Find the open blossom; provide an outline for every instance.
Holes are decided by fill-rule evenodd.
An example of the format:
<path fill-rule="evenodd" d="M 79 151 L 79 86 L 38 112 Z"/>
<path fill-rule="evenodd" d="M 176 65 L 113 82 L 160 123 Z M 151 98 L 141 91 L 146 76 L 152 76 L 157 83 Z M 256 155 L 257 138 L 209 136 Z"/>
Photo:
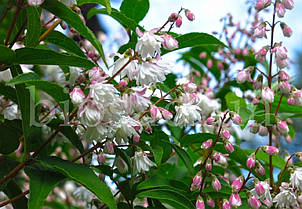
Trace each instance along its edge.
<path fill-rule="evenodd" d="M 291 10 L 294 6 L 294 1 L 292 0 L 282 0 L 282 2 L 286 9 L 287 9 Z"/>
<path fill-rule="evenodd" d="M 142 125 L 137 121 L 128 116 L 122 116 L 115 126 L 117 126 L 116 133 L 116 140 L 119 145 L 122 141 L 123 140 L 124 142 L 128 142 L 128 137 L 132 138 L 140 137 L 139 134 L 140 133 L 142 132 Z"/>
<path fill-rule="evenodd" d="M 272 103 L 274 100 L 274 91 L 268 87 L 266 87 L 262 90 L 261 94 L 261 98 L 263 99 L 263 101 L 270 103 Z"/>
<path fill-rule="evenodd" d="M 298 205 L 295 194 L 289 190 L 283 189 L 282 188 L 281 192 L 274 197 L 273 202 L 277 203 L 276 204 L 276 208 L 279 209 L 292 208 L 296 208 Z"/>
<path fill-rule="evenodd" d="M 292 173 L 290 177 L 290 181 L 292 186 L 299 189 L 301 192 L 302 190 L 302 168 L 296 168 L 293 173 Z"/>
<path fill-rule="evenodd" d="M 39 6 L 45 1 L 43 0 L 29 0 L 27 1 L 29 6 Z"/>
<path fill-rule="evenodd" d="M 122 78 L 126 76 L 131 80 L 137 79 L 136 78 L 138 74 L 138 62 L 137 60 L 133 60 L 128 64 L 124 68 L 119 74 L 120 77 Z M 115 53 L 114 56 L 118 56 L 119 58 L 114 62 L 112 74 L 114 75 L 116 73 L 129 61 L 134 54 L 133 50 L 131 50 L 127 53 L 123 54 Z M 130 54 L 132 55 L 129 55 Z"/>
<path fill-rule="evenodd" d="M 289 82 L 287 81 L 282 81 L 284 82 L 280 82 L 278 85 L 278 89 L 280 89 L 281 93 L 284 94 L 289 94 L 291 89 L 291 86 Z"/>
<path fill-rule="evenodd" d="M 163 43 L 162 43 L 164 48 L 168 50 L 170 50 L 177 49 L 178 47 L 178 42 L 172 35 L 164 34 L 160 36 L 163 38 Z"/>
<path fill-rule="evenodd" d="M 175 107 L 176 111 L 176 115 L 174 121 L 176 124 L 177 125 L 181 127 L 185 127 L 185 126 L 189 125 L 193 126 L 195 123 L 196 122 L 201 120 L 201 109 L 196 105 L 187 104 L 183 104 L 183 105 Z"/>
<path fill-rule="evenodd" d="M 222 209 L 231 209 L 232 207 L 228 200 L 225 199 L 223 200 Z"/>
<path fill-rule="evenodd" d="M 284 17 L 286 11 L 285 6 L 281 3 L 276 3 L 276 12 L 279 18 L 280 18 Z"/>
<path fill-rule="evenodd" d="M 277 59 L 276 62 L 279 68 L 281 69 L 285 68 L 289 66 L 288 59 Z"/>
<path fill-rule="evenodd" d="M 261 48 L 258 52 L 255 53 L 255 58 L 261 62 L 264 62 L 268 51 L 267 47 L 265 47 Z"/>
<path fill-rule="evenodd" d="M 139 173 L 144 172 L 145 172 L 149 171 L 150 167 L 157 165 L 149 159 L 146 152 L 135 152 L 133 159 L 134 166 L 134 170 Z"/>
<path fill-rule="evenodd" d="M 99 83 L 95 83 L 95 84 L 90 85 L 90 95 L 98 105 L 103 107 L 111 105 L 112 103 L 119 102 L 116 100 L 120 100 L 120 97 L 118 95 L 119 92 L 117 90 L 112 84 Z"/>
<path fill-rule="evenodd" d="M 94 127 L 98 125 L 100 120 L 102 119 L 104 115 L 97 105 L 96 104 L 92 102 L 88 102 L 87 104 L 82 104 L 79 109 L 78 113 L 78 117 L 79 117 L 81 122 L 85 125 L 89 127 Z"/>
<path fill-rule="evenodd" d="M 236 79 L 239 84 L 246 82 L 246 81 L 251 82 L 252 80 L 251 76 L 251 72 L 253 69 L 253 67 L 250 67 L 246 68 L 242 70 L 241 69 L 237 75 Z"/>
<path fill-rule="evenodd" d="M 274 48 L 274 50 L 276 53 L 276 59 L 278 60 L 282 60 L 287 59 L 287 51 L 286 47 L 279 46 L 279 47 Z"/>
<path fill-rule="evenodd" d="M 268 37 L 266 35 L 266 31 L 268 31 L 268 29 L 266 29 L 266 23 L 261 23 L 261 24 L 255 27 L 254 26 L 254 30 L 253 37 L 261 38 L 266 37 L 264 38 Z"/>
<path fill-rule="evenodd" d="M 212 99 L 207 96 L 203 94 L 197 94 L 199 101 L 198 105 L 199 105 L 200 108 L 203 115 L 207 116 L 209 115 L 213 112 L 220 109 L 221 105 L 219 103 L 217 99 Z"/>
<path fill-rule="evenodd" d="M 232 193 L 230 197 L 230 200 L 229 201 L 232 207 L 238 207 L 242 205 L 242 202 L 240 197 L 238 193 Z"/>
<path fill-rule="evenodd" d="M 136 28 L 136 31 L 139 37 L 135 50 L 144 58 L 150 57 L 154 57 L 155 53 L 160 54 L 161 51 L 160 50 L 162 41 L 163 41 L 162 37 L 155 35 L 156 29 L 154 29 L 150 31 L 143 32 L 138 28 Z"/>
<path fill-rule="evenodd" d="M 136 81 L 137 85 L 149 85 L 153 84 L 154 86 L 157 82 L 161 82 L 165 80 L 167 78 L 164 76 L 170 73 L 170 67 L 171 67 L 170 63 L 166 62 L 161 59 L 157 60 L 153 59 L 151 62 L 147 61 L 148 62 L 143 62 L 138 66 L 139 68 L 138 76 Z"/>

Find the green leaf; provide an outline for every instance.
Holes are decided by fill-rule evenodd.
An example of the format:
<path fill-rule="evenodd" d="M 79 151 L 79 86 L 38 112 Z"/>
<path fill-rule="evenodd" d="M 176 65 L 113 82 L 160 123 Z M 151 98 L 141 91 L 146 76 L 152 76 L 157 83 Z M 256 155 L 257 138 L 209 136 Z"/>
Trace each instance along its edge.
<path fill-rule="evenodd" d="M 207 45 L 217 45 L 225 47 L 227 47 L 225 44 L 213 36 L 209 34 L 205 33 L 191 32 L 193 33 L 189 33 L 176 37 L 176 39 L 178 42 L 179 48 L 176 49 L 171 51 L 163 50 L 163 53 L 161 54 L 165 54 L 170 52 L 188 47 L 202 46 Z"/>
<path fill-rule="evenodd" d="M 71 55 L 64 53 L 59 53 L 55 51 L 51 50 L 40 49 L 26 48 L 16 49 L 16 58 L 14 62 L 16 64 L 30 64 L 51 65 L 66 65 L 80 67 L 90 69 L 95 66 L 95 64 L 87 59 L 75 55 Z"/>
<path fill-rule="evenodd" d="M 41 31 L 41 27 L 40 14 L 37 7 L 31 7 L 31 6 L 26 8 L 27 20 L 27 30 L 25 42 L 25 46 L 28 47 L 34 47 L 39 44 L 39 39 Z"/>
<path fill-rule="evenodd" d="M 0 179 L 1 179 L 17 166 L 20 163 L 12 159 L 5 156 L 0 156 L 0 168 L 1 166 L 0 173 Z M 9 179 L 6 181 L 1 185 L 0 186 L 0 191 L 1 191 L 5 188 L 7 184 L 11 179 Z"/>
<path fill-rule="evenodd" d="M 161 163 L 161 162 L 163 155 L 163 148 L 160 146 L 155 146 L 152 148 L 153 156 L 154 154 L 154 159 L 157 165 L 159 166 Z"/>
<path fill-rule="evenodd" d="M 108 186 L 103 182 L 99 180 L 99 179 L 89 167 L 85 165 L 73 163 L 56 157 L 48 157 L 46 158 L 41 158 L 40 163 L 41 161 L 41 164 L 47 167 L 52 168 L 56 170 L 64 175 L 69 178 L 81 184 L 91 191 L 92 192 L 99 198 L 111 209 L 116 209 L 117 208 L 114 197 L 113 196 Z"/>
<path fill-rule="evenodd" d="M 138 190 L 154 189 L 156 188 L 163 187 L 167 187 L 174 188 L 180 191 L 187 191 L 188 187 L 187 185 L 180 181 L 167 179 L 156 175 L 157 176 L 153 176 L 140 183 L 136 188 Z"/>
<path fill-rule="evenodd" d="M 84 152 L 84 148 L 82 143 L 78 136 L 73 129 L 69 126 L 65 125 L 65 127 L 64 125 L 60 131 L 66 138 L 68 138 L 71 143 L 82 153 Z M 54 119 L 50 121 L 52 122 L 47 123 L 47 126 L 51 127 L 52 129 L 57 130 L 61 124 L 62 125 L 64 122 L 65 121 L 58 119 Z"/>
<path fill-rule="evenodd" d="M 62 180 L 66 177 L 58 173 L 54 172 L 50 170 L 44 170 L 36 168 L 29 167 L 25 167 L 25 172 L 29 178 L 30 179 L 29 183 L 30 187 L 30 197 L 28 203 L 28 207 L 31 209 L 40 209 L 43 205 L 44 201 L 48 195 L 51 190 Z"/>
<path fill-rule="evenodd" d="M 60 107 L 64 110 L 70 106 L 71 104 L 69 95 L 64 88 L 57 84 L 56 83 L 43 80 L 40 80 L 40 79 L 37 74 L 33 73 L 25 73 L 27 74 L 22 74 L 14 78 L 8 82 L 7 81 L 7 85 L 14 85 L 29 84 L 33 85 L 37 88 L 45 92 L 54 98 L 56 102 L 60 105 Z"/>
<path fill-rule="evenodd" d="M 128 17 L 124 14 L 113 8 L 111 14 L 108 13 L 106 9 L 101 9 L 93 8 L 88 12 L 87 17 L 90 18 L 95 15 L 98 14 L 103 14 L 108 15 L 115 19 L 116 20 L 126 29 L 130 29 L 133 31 L 135 31 L 138 26 L 137 22 L 134 20 Z"/>
<path fill-rule="evenodd" d="M 216 134 L 206 133 L 199 133 L 195 134 L 188 134 L 182 137 L 181 142 L 181 146 L 185 146 L 186 147 L 196 143 L 201 143 L 210 139 L 215 140 L 217 136 Z"/>
<path fill-rule="evenodd" d="M 0 63 L 9 64 L 13 63 L 14 59 L 15 61 L 15 56 L 16 56 L 14 51 L 7 47 L 2 45 L 0 45 L 0 55 L 1 53 L 0 59 Z"/>
<path fill-rule="evenodd" d="M 285 165 L 286 162 L 285 161 L 281 156 L 277 155 L 278 156 L 272 156 L 273 160 L 273 167 L 280 169 L 283 169 Z M 266 163 L 267 164 L 269 164 L 269 155 L 262 151 L 258 151 L 256 157 L 256 159 L 260 160 Z M 250 154 L 256 151 L 254 150 L 246 150 L 247 153 Z"/>
<path fill-rule="evenodd" d="M 110 0 L 77 0 L 77 5 L 81 6 L 81 5 L 89 3 L 94 3 L 99 4 L 106 7 L 108 14 L 110 14 L 112 10 L 110 2 Z"/>
<path fill-rule="evenodd" d="M 3 83 L 0 82 L 0 95 L 2 95 L 11 100 L 15 103 L 18 103 L 16 91 L 16 89 L 12 87 L 8 86 L 7 86 Z"/>
<path fill-rule="evenodd" d="M 270 113 L 266 113 L 264 114 L 258 114 L 254 116 L 254 120 L 258 123 L 263 124 L 266 126 L 271 126 L 275 124 L 276 124 L 276 116 L 274 114 Z"/>
<path fill-rule="evenodd" d="M 19 120 L 5 120 L 4 123 L 1 123 L 0 121 L 0 131 L 1 135 L 0 140 L 0 153 L 3 154 L 8 154 L 15 151 L 18 147 L 20 142 L 19 143 L 19 139 L 22 135 L 22 122 Z"/>
<path fill-rule="evenodd" d="M 20 188 L 20 182 L 19 184 L 14 180 L 10 180 L 12 181 L 9 181 L 5 189 L 3 190 L 4 192 L 10 199 L 16 197 L 18 195 L 22 194 L 22 190 Z M 26 197 L 24 196 L 11 203 L 15 209 L 27 209 L 27 202 L 28 202 Z"/>
<path fill-rule="evenodd" d="M 85 57 L 85 55 L 84 53 L 78 45 L 69 37 L 58 31 L 53 31 L 42 41 L 47 42 L 53 44 L 63 49 L 72 54 L 75 54 L 81 57 Z"/>
<path fill-rule="evenodd" d="M 234 94 L 236 93 L 230 92 L 225 96 L 228 109 L 232 111 L 238 112 L 240 108 L 245 108 L 247 107 L 246 103 L 244 99 L 239 97 Z"/>
<path fill-rule="evenodd" d="M 194 175 L 194 171 L 193 164 L 192 160 L 186 151 L 180 147 L 172 143 L 170 143 L 170 144 L 177 154 L 182 160 L 187 168 L 190 174 L 190 175 Z"/>
<path fill-rule="evenodd" d="M 26 88 L 25 84 L 16 84 L 15 86 L 17 94 L 18 104 L 18 108 L 19 108 L 21 112 L 22 122 L 22 126 L 25 143 L 27 140 L 28 135 L 29 137 L 30 128 L 32 124 L 31 121 L 31 108 L 32 100 L 29 89 L 27 88 Z M 20 66 L 18 65 L 14 65 L 16 66 L 11 67 L 11 71 L 12 75 L 14 78 L 21 74 L 22 76 L 22 70 Z M 25 150 L 27 151 L 26 148 L 25 146 Z"/>
<path fill-rule="evenodd" d="M 171 189 L 151 189 L 153 190 L 149 190 L 141 192 L 137 194 L 137 197 L 142 198 L 146 197 L 148 198 L 152 198 L 161 200 L 161 201 L 170 205 L 174 208 L 181 208 L 190 209 L 194 209 L 195 207 L 189 199 L 183 195 L 174 191 Z"/>
<path fill-rule="evenodd" d="M 120 11 L 126 15 L 128 17 L 136 21 L 137 23 L 141 21 L 146 15 L 149 9 L 149 0 L 123 0 L 123 1 L 120 7 Z"/>
<path fill-rule="evenodd" d="M 72 27 L 91 43 L 96 49 L 99 53 L 103 60 L 106 66 L 107 66 L 107 64 L 102 46 L 101 44 L 94 35 L 92 31 L 85 25 L 78 14 L 74 12 L 64 4 L 56 0 L 47 0 L 40 6 L 57 16 L 63 20 Z"/>

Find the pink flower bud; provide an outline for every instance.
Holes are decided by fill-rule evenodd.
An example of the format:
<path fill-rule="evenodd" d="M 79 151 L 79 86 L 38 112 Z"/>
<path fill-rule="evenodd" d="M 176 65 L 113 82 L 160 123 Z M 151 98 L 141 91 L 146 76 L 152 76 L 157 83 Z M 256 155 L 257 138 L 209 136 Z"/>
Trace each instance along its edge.
<path fill-rule="evenodd" d="M 286 11 L 285 6 L 281 3 L 276 3 L 276 12 L 279 18 L 280 18 L 284 17 Z"/>
<path fill-rule="evenodd" d="M 169 18 L 169 21 L 172 22 L 176 21 L 178 17 L 178 14 L 176 13 L 172 13 Z"/>
<path fill-rule="evenodd" d="M 265 189 L 261 183 L 260 183 L 258 179 L 256 182 L 255 180 L 255 190 L 258 196 L 260 196 L 265 193 Z"/>
<path fill-rule="evenodd" d="M 207 53 L 206 52 L 202 52 L 202 54 L 201 52 L 199 56 L 200 58 L 201 59 L 205 59 L 207 55 Z"/>
<path fill-rule="evenodd" d="M 195 16 L 190 10 L 186 9 L 185 12 L 185 14 L 188 20 L 193 21 L 195 18 Z"/>
<path fill-rule="evenodd" d="M 263 99 L 263 101 L 270 103 L 272 103 L 274 100 L 274 91 L 268 87 L 266 87 L 262 90 L 261 94 L 261 98 Z"/>
<path fill-rule="evenodd" d="M 277 155 L 279 153 L 279 149 L 273 146 L 263 146 L 262 149 L 264 152 L 270 155 Z"/>
<path fill-rule="evenodd" d="M 222 137 L 225 139 L 229 139 L 231 135 L 229 131 L 227 130 L 223 130 L 222 133 Z"/>
<path fill-rule="evenodd" d="M 215 121 L 215 118 L 211 117 L 210 117 L 206 119 L 206 124 L 209 125 L 213 125 Z"/>
<path fill-rule="evenodd" d="M 294 1 L 292 0 L 283 0 L 282 2 L 286 9 L 287 9 L 291 10 L 294 6 Z"/>
<path fill-rule="evenodd" d="M 264 9 L 264 5 L 262 1 L 257 1 L 254 6 L 255 9 L 259 11 L 263 9 Z"/>
<path fill-rule="evenodd" d="M 285 138 L 285 139 L 287 143 L 291 143 L 292 139 L 293 138 L 289 135 L 288 134 Z"/>
<path fill-rule="evenodd" d="M 280 121 L 277 123 L 277 127 L 278 131 L 284 135 L 285 135 L 289 132 L 289 128 L 286 122 L 284 121 Z"/>
<path fill-rule="evenodd" d="M 281 60 L 283 59 L 276 59 L 276 62 L 279 68 L 281 69 L 285 68 L 289 66 L 288 60 L 286 59 Z"/>
<path fill-rule="evenodd" d="M 206 165 L 206 169 L 207 171 L 211 171 L 212 169 L 212 165 L 211 161 L 207 161 Z"/>
<path fill-rule="evenodd" d="M 242 122 L 242 120 L 239 114 L 235 114 L 232 118 L 233 123 L 237 125 L 240 125 Z"/>
<path fill-rule="evenodd" d="M 230 201 L 231 206 L 236 208 L 242 205 L 242 202 L 240 197 L 238 193 L 232 193 L 230 197 L 229 203 Z"/>
<path fill-rule="evenodd" d="M 190 189 L 191 191 L 195 191 L 200 189 L 201 185 L 201 175 L 200 173 L 201 172 L 197 173 L 193 179 Z"/>
<path fill-rule="evenodd" d="M 215 202 L 209 195 L 207 198 L 207 204 L 209 207 L 214 208 L 215 206 Z"/>
<path fill-rule="evenodd" d="M 182 23 L 182 17 L 179 15 L 175 22 L 176 27 L 181 27 Z"/>
<path fill-rule="evenodd" d="M 118 85 L 119 87 L 119 89 L 124 90 L 126 89 L 128 84 L 126 80 L 121 80 Z"/>
<path fill-rule="evenodd" d="M 267 127 L 260 125 L 259 128 L 258 134 L 261 136 L 267 136 L 268 135 L 268 131 Z"/>
<path fill-rule="evenodd" d="M 29 0 L 27 1 L 29 6 L 39 6 L 45 1 L 43 0 Z"/>
<path fill-rule="evenodd" d="M 261 175 L 265 175 L 265 170 L 263 166 L 259 163 L 258 162 L 256 168 L 255 166 L 255 171 L 257 174 L 263 176 Z"/>
<path fill-rule="evenodd" d="M 73 89 L 71 93 L 70 91 L 70 97 L 73 104 L 80 104 L 84 101 L 85 95 L 81 89 L 77 87 Z"/>
<path fill-rule="evenodd" d="M 163 119 L 167 120 L 171 120 L 173 118 L 173 114 L 169 111 L 163 108 L 159 108 L 163 117 Z"/>
<path fill-rule="evenodd" d="M 252 153 L 247 160 L 246 164 L 249 169 L 250 169 L 254 168 L 256 160 L 255 159 L 255 155 L 256 154 Z"/>
<path fill-rule="evenodd" d="M 245 177 L 241 176 L 239 177 L 235 180 L 233 182 L 231 186 L 234 193 L 235 192 L 239 192 L 239 191 L 243 185 L 244 179 L 244 178 Z"/>
<path fill-rule="evenodd" d="M 228 200 L 225 199 L 223 200 L 222 209 L 231 209 L 232 208 L 231 205 Z"/>
<path fill-rule="evenodd" d="M 111 141 L 107 141 L 105 144 L 104 149 L 104 153 L 110 154 L 114 154 L 114 143 Z"/>
<path fill-rule="evenodd" d="M 253 123 L 249 125 L 250 132 L 254 134 L 257 134 L 259 130 L 259 124 L 255 123 Z"/>
<path fill-rule="evenodd" d="M 212 59 L 210 59 L 208 60 L 206 66 L 207 64 L 207 68 L 211 69 L 213 67 L 213 63 Z"/>
<path fill-rule="evenodd" d="M 136 144 L 137 143 L 140 141 L 140 137 L 134 137 L 133 140 Z"/>
<path fill-rule="evenodd" d="M 225 142 L 224 145 L 227 152 L 231 153 L 235 150 L 234 149 L 233 145 L 229 142 Z"/>
<path fill-rule="evenodd" d="M 279 77 L 281 80 L 282 81 L 288 81 L 290 78 L 288 74 L 284 71 L 280 71 L 279 73 Z"/>
<path fill-rule="evenodd" d="M 292 34 L 292 29 L 284 23 L 281 23 L 280 25 L 284 36 L 286 37 L 290 37 Z"/>
<path fill-rule="evenodd" d="M 292 97 L 290 97 L 290 99 L 289 97 L 287 101 L 288 105 L 294 105 L 295 103 L 295 99 Z"/>
<path fill-rule="evenodd" d="M 254 27 L 254 30 L 253 37 L 261 38 L 266 37 L 264 38 L 268 37 L 266 35 L 266 31 L 269 31 L 266 29 L 266 25 L 265 23 L 261 23 L 260 25 Z"/>
<path fill-rule="evenodd" d="M 150 113 L 151 117 L 155 120 L 159 120 L 162 119 L 162 116 L 158 107 L 155 106 L 150 109 Z"/>
<path fill-rule="evenodd" d="M 172 50 L 178 48 L 178 42 L 172 35 L 164 34 L 160 36 L 163 38 L 163 47 L 168 50 Z"/>
<path fill-rule="evenodd" d="M 105 157 L 102 153 L 97 156 L 97 161 L 98 159 L 99 164 L 103 164 L 106 162 L 106 158 Z"/>
<path fill-rule="evenodd" d="M 219 180 L 217 179 L 219 178 L 214 177 L 212 180 L 212 186 L 215 191 L 219 191 L 221 188 L 221 184 Z"/>
<path fill-rule="evenodd" d="M 239 72 L 237 75 L 236 79 L 239 84 L 243 83 L 247 81 L 252 81 L 250 73 L 250 70 L 249 69 L 245 69 L 240 71 Z"/>
<path fill-rule="evenodd" d="M 196 209 L 205 209 L 205 205 L 203 200 L 201 196 L 198 196 L 196 203 Z"/>
<path fill-rule="evenodd" d="M 219 62 L 217 62 L 217 66 L 219 70 L 223 70 L 224 68 L 224 67 L 223 63 Z"/>
<path fill-rule="evenodd" d="M 210 139 L 202 143 L 201 148 L 204 149 L 209 149 L 211 147 L 212 143 L 212 139 Z"/>
<path fill-rule="evenodd" d="M 249 50 L 246 48 L 244 48 L 242 52 L 243 56 L 248 56 L 249 54 Z"/>
<path fill-rule="evenodd" d="M 248 202 L 249 206 L 253 209 L 258 209 L 261 205 L 261 203 L 256 196 L 252 195 L 251 195 L 248 200 Z"/>

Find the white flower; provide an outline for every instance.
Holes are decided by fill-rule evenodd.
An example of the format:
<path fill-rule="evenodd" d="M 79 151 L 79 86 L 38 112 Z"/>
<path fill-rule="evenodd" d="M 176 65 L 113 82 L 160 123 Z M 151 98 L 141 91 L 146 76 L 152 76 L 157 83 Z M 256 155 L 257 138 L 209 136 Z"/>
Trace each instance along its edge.
<path fill-rule="evenodd" d="M 76 0 L 59 0 L 67 6 L 70 7 L 72 5 L 73 5 L 77 4 Z"/>
<path fill-rule="evenodd" d="M 91 102 L 89 102 L 87 103 L 82 105 L 79 109 L 78 116 L 83 124 L 89 127 L 95 127 L 103 117 L 103 111 L 100 110 L 95 103 Z"/>
<path fill-rule="evenodd" d="M 134 111 L 141 112 L 145 111 L 149 106 L 151 103 L 150 99 L 146 96 L 146 92 L 147 88 L 137 87 L 138 88 L 133 88 L 131 89 L 136 90 L 130 94 L 130 98 L 129 104 L 130 102 L 131 107 Z"/>
<path fill-rule="evenodd" d="M 121 145 L 122 139 L 124 142 L 128 142 L 128 137 L 134 137 L 132 138 L 139 137 L 140 137 L 138 133 L 141 133 L 142 129 L 142 128 L 141 124 L 137 121 L 128 116 L 122 116 L 116 125 L 117 126 L 116 133 L 116 142 Z"/>
<path fill-rule="evenodd" d="M 169 67 L 171 66 L 168 64 L 161 60 L 152 60 L 152 62 L 143 62 L 140 64 L 139 65 L 139 71 L 137 79 L 137 85 L 147 85 L 156 84 L 157 82 L 161 82 L 165 80 L 167 78 L 164 76 L 170 73 Z"/>
<path fill-rule="evenodd" d="M 114 86 L 111 84 L 98 83 L 90 85 L 90 94 L 91 98 L 93 98 L 98 105 L 105 107 L 111 105 L 117 101 L 115 100 L 119 100 L 118 92 Z"/>
<path fill-rule="evenodd" d="M 274 100 L 274 91 L 268 87 L 266 87 L 262 90 L 261 94 L 261 98 L 263 99 L 263 101 L 270 103 L 272 103 Z"/>
<path fill-rule="evenodd" d="M 71 93 L 70 91 L 70 97 L 73 104 L 81 104 L 84 100 L 85 96 L 82 90 L 81 89 L 76 87 L 76 88 L 73 89 Z"/>
<path fill-rule="evenodd" d="M 131 80 L 135 79 L 136 78 L 138 73 L 138 69 L 137 60 L 132 60 L 120 73 L 121 78 L 125 77 L 127 74 L 127 77 Z M 131 56 L 128 56 L 122 55 L 118 53 L 114 54 L 119 57 L 119 58 L 115 61 L 113 70 L 112 74 L 114 75 L 117 72 L 129 61 L 130 57 Z"/>
<path fill-rule="evenodd" d="M 107 137 L 110 138 L 112 138 L 114 135 L 116 130 L 115 129 L 115 125 L 114 127 L 111 123 L 105 122 L 101 122 L 94 127 L 87 127 L 87 131 L 85 133 L 84 138 L 88 143 L 92 143 L 93 140 L 103 139 Z"/>
<path fill-rule="evenodd" d="M 134 170 L 139 173 L 142 172 L 149 171 L 149 168 L 156 165 L 155 163 L 150 160 L 145 152 L 135 152 L 135 154 L 133 158 L 134 164 Z"/>
<path fill-rule="evenodd" d="M 290 179 L 291 185 L 296 188 L 298 188 L 301 192 L 302 190 L 302 168 L 296 168 L 294 172 L 294 173 L 291 174 Z"/>
<path fill-rule="evenodd" d="M 203 94 L 198 94 L 199 100 L 199 104 L 198 104 L 201 109 L 202 113 L 206 116 L 217 110 L 219 110 L 221 106 L 218 102 L 217 100 L 213 99 L 211 99 Z"/>
<path fill-rule="evenodd" d="M 31 6 L 39 6 L 45 1 L 43 0 L 28 0 L 28 5 Z"/>
<path fill-rule="evenodd" d="M 7 107 L 3 110 L 3 114 L 5 119 L 12 120 L 19 118 L 18 109 L 18 105 L 14 104 L 11 105 Z"/>
<path fill-rule="evenodd" d="M 195 123 L 196 122 L 201 120 L 201 109 L 196 105 L 187 104 L 183 104 L 183 105 L 175 107 L 176 111 L 176 115 L 174 121 L 176 124 L 177 125 L 181 127 L 185 127 L 185 126 L 189 125 L 193 126 Z"/>
<path fill-rule="evenodd" d="M 279 209 L 292 208 L 296 208 L 298 205 L 296 196 L 291 191 L 287 190 L 283 190 L 278 194 L 277 194 L 273 200 L 276 204 L 276 208 Z"/>
<path fill-rule="evenodd" d="M 152 57 L 156 54 L 155 53 L 156 51 L 159 55 L 160 53 L 161 43 L 163 40 L 160 36 L 153 34 L 157 31 L 148 31 L 144 32 L 140 31 L 137 27 L 136 31 L 140 38 L 139 39 L 136 45 L 136 49 L 135 49 L 143 58 Z"/>
<path fill-rule="evenodd" d="M 271 189 L 270 185 L 266 182 L 268 181 L 261 181 L 260 183 L 263 187 L 265 191 L 261 196 L 258 195 L 255 188 L 250 191 L 256 196 L 256 197 L 270 208 L 272 205 L 273 200 L 272 199 L 270 191 Z"/>
<path fill-rule="evenodd" d="M 7 82 L 12 79 L 12 77 L 10 69 L 8 69 L 4 71 L 0 71 L 0 83 L 2 81 Z"/>

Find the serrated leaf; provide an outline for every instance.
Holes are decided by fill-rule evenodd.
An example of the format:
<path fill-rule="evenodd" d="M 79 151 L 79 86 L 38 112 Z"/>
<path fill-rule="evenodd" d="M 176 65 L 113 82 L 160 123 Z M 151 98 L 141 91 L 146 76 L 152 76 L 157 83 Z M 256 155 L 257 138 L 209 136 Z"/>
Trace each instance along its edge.
<path fill-rule="evenodd" d="M 81 5 L 89 3 L 94 3 L 99 4 L 106 7 L 106 9 L 108 13 L 109 14 L 110 14 L 112 10 L 110 2 L 110 0 L 77 0 L 77 5 L 81 6 Z"/>
<path fill-rule="evenodd" d="M 113 196 L 108 186 L 97 177 L 91 169 L 87 166 L 86 165 L 73 163 L 56 157 L 46 157 L 39 160 L 41 164 L 45 166 L 56 170 L 64 175 L 69 178 L 81 184 L 96 195 L 99 198 L 111 209 L 115 209 L 117 208 L 114 197 Z"/>
<path fill-rule="evenodd" d="M 37 45 L 38 45 L 41 29 L 40 13 L 37 8 L 38 7 L 33 7 L 31 6 L 26 8 L 27 22 L 27 29 L 25 41 L 25 46 L 28 47 L 34 47 Z"/>
<path fill-rule="evenodd" d="M 116 20 L 126 29 L 130 29 L 133 31 L 135 31 L 138 26 L 137 22 L 134 20 L 128 17 L 124 14 L 113 8 L 111 14 L 108 13 L 106 9 L 101 9 L 93 8 L 88 12 L 87 17 L 90 18 L 95 15 L 98 14 L 103 14 L 108 15 L 115 19 Z"/>
<path fill-rule="evenodd" d="M 15 59 L 15 52 L 9 48 L 3 45 L 0 45 L 0 55 L 1 53 L 0 59 L 0 63 L 9 64 L 13 63 L 13 62 Z"/>
<path fill-rule="evenodd" d="M 20 142 L 19 143 L 19 139 L 22 135 L 22 122 L 19 120 L 5 120 L 4 123 L 1 123 L 0 121 L 0 131 L 1 135 L 0 140 L 0 153 L 3 154 L 8 154 L 15 151 L 18 147 Z"/>
<path fill-rule="evenodd" d="M 85 55 L 83 51 L 81 49 L 75 42 L 74 40 L 73 40 L 69 37 L 58 31 L 53 31 L 42 41 L 49 43 L 51 43 L 63 49 L 72 54 L 75 54 L 81 57 L 85 57 Z"/>
<path fill-rule="evenodd" d="M 74 12 L 64 4 L 56 0 L 47 0 L 40 6 L 57 16 L 63 20 L 69 25 L 72 27 L 91 43 L 96 49 L 99 53 L 106 66 L 107 66 L 107 64 L 104 53 L 103 48 L 101 44 L 97 39 L 91 30 L 84 24 L 79 15 Z"/>
<path fill-rule="evenodd" d="M 41 90 L 45 92 L 54 98 L 55 100 L 61 107 L 64 110 L 71 104 L 69 95 L 64 88 L 57 84 L 53 82 L 42 80 L 41 81 L 39 77 L 37 74 L 33 73 L 25 73 L 27 74 L 22 74 L 17 76 L 8 82 L 7 81 L 7 85 L 15 85 L 30 84 L 35 86 L 36 88 Z M 67 105 L 66 107 L 64 106 Z"/>
<path fill-rule="evenodd" d="M 165 50 L 163 50 L 162 54 L 164 54 L 177 50 L 189 47 L 201 46 L 206 45 L 217 45 L 225 47 L 227 47 L 225 44 L 213 36 L 209 34 L 205 33 L 191 32 L 193 33 L 189 33 L 176 37 L 177 42 L 178 40 L 178 46 L 180 46 L 176 49 L 171 51 Z"/>
<path fill-rule="evenodd" d="M 180 147 L 172 143 L 170 143 L 170 144 L 177 154 L 181 159 L 184 163 L 187 168 L 189 173 L 191 174 L 189 175 L 194 175 L 193 161 L 192 160 L 186 151 Z"/>
<path fill-rule="evenodd" d="M 123 1 L 120 7 L 120 11 L 126 15 L 128 17 L 134 20 L 138 23 L 139 22 L 144 18 L 147 13 L 149 9 L 149 1 L 147 0 L 123 0 Z"/>
<path fill-rule="evenodd" d="M 80 67 L 90 69 L 95 66 L 95 64 L 89 60 L 75 55 L 71 55 L 64 53 L 59 53 L 55 51 L 51 50 L 27 48 L 16 49 L 16 58 L 14 61 L 15 64 L 30 64 L 51 65 L 64 65 Z"/>
<path fill-rule="evenodd" d="M 198 133 L 196 134 L 188 134 L 182 137 L 181 141 L 181 145 L 187 147 L 185 146 L 189 146 L 196 143 L 201 143 L 210 139 L 215 140 L 217 136 L 216 134 L 206 133 Z"/>
<path fill-rule="evenodd" d="M 36 168 L 25 167 L 25 172 L 28 176 L 30 180 L 29 182 L 30 188 L 30 195 L 28 203 L 28 207 L 31 209 L 40 209 L 43 205 L 44 201 L 48 195 L 59 182 L 65 178 L 64 176 L 58 173 L 48 170 L 40 170 Z"/>
<path fill-rule="evenodd" d="M 157 199 L 163 201 L 161 202 L 165 202 L 175 208 L 181 208 L 190 209 L 194 209 L 195 207 L 189 199 L 183 195 L 172 190 L 168 189 L 151 189 L 153 190 L 149 190 L 141 192 L 137 194 L 137 197 L 143 198 L 145 197 Z"/>

